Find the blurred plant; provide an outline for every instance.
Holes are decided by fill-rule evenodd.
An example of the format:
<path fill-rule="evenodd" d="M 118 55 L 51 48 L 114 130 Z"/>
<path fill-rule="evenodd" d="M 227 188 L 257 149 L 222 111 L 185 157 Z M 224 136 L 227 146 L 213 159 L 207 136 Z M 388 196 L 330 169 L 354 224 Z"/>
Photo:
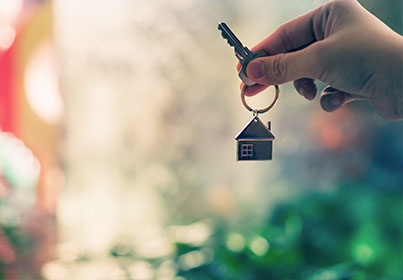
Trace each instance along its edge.
<path fill-rule="evenodd" d="M 43 270 L 46 279 L 64 279 L 81 278 L 91 274 L 94 279 L 105 277 L 115 277 L 112 279 L 174 279 L 211 280 L 240 279 L 244 280 L 265 279 L 283 280 L 290 279 L 319 280 L 363 280 L 402 279 L 402 222 L 403 217 L 401 191 L 380 192 L 373 187 L 344 184 L 332 192 L 322 193 L 312 192 L 279 204 L 256 226 L 250 226 L 250 221 L 256 217 L 247 217 L 239 223 L 232 224 L 227 220 L 215 218 L 183 226 L 170 226 L 165 230 L 175 248 L 171 255 L 157 258 L 143 258 L 129 241 L 118 243 L 111 247 L 108 255 L 103 258 L 82 254 L 69 261 L 58 260 L 47 264 Z"/>
<path fill-rule="evenodd" d="M 352 279 L 356 280 L 375 279 L 402 279 L 402 220 L 402 208 L 401 191 L 390 193 L 380 193 L 366 186 L 343 185 L 334 192 L 321 194 L 311 193 L 277 206 L 266 222 L 262 221 L 260 226 L 253 228 L 238 226 L 234 229 L 224 221 L 217 223 L 211 239 L 202 246 L 191 246 L 181 243 L 176 244 L 176 254 L 174 258 L 178 268 L 178 274 L 188 279 L 298 279 L 325 280 Z M 208 257 L 208 262 L 199 261 L 206 250 L 215 254 Z"/>
<path fill-rule="evenodd" d="M 0 279 L 8 279 L 37 276 L 32 268 L 24 269 L 18 268 L 20 263 L 25 262 L 25 266 L 29 266 L 33 253 L 35 236 L 27 229 L 27 225 L 31 216 L 35 198 L 35 187 L 38 181 L 40 167 L 39 162 L 21 140 L 10 133 L 0 132 Z"/>

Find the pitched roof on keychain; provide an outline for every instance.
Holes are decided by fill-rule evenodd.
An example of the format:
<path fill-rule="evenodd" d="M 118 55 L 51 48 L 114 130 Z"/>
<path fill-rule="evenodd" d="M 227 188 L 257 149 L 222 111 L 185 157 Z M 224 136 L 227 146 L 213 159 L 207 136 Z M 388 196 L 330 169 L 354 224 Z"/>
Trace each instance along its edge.
<path fill-rule="evenodd" d="M 266 127 L 263 123 L 258 117 L 253 117 L 255 118 L 252 118 L 235 138 L 236 140 L 243 139 L 251 138 L 264 139 L 272 140 L 276 138 L 274 136 L 271 132 L 268 127 Z M 269 128 L 270 126 L 270 121 L 269 123 Z"/>

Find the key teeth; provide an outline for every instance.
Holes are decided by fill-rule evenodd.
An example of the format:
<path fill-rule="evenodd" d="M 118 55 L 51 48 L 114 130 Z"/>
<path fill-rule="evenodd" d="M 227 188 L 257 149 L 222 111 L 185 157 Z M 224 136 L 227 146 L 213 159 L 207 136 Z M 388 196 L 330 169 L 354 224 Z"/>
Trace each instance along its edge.
<path fill-rule="evenodd" d="M 245 49 L 242 44 L 236 36 L 224 22 L 219 22 L 218 27 L 218 31 L 220 29 L 222 38 L 226 40 L 228 45 L 232 47 L 233 48 L 235 53 L 239 61 L 243 60 L 244 55 L 242 54 L 248 55 L 248 53 Z"/>
<path fill-rule="evenodd" d="M 218 29 L 221 31 L 221 35 L 223 39 L 225 39 L 230 46 L 235 47 L 234 44 L 231 43 L 227 36 L 224 35 L 226 34 L 220 27 L 220 25 Z"/>
<path fill-rule="evenodd" d="M 230 46 L 235 48 L 235 45 L 231 43 L 231 39 L 230 41 L 227 35 L 226 31 L 224 31 L 224 29 L 223 25 L 225 25 L 225 23 L 223 22 L 219 22 L 218 26 L 218 30 L 222 31 L 221 32 L 221 34 L 222 38 L 226 40 L 228 45 L 230 45 Z"/>

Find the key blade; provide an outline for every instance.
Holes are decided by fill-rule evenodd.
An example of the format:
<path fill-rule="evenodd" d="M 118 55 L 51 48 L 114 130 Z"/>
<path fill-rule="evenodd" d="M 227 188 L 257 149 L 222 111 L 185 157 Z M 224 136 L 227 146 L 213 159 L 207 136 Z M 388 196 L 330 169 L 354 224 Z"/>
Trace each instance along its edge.
<path fill-rule="evenodd" d="M 231 30 L 225 22 L 219 22 L 218 27 L 219 30 L 221 30 L 221 33 L 224 39 L 226 39 L 231 46 L 236 47 L 238 47 L 235 45 L 241 46 L 239 47 L 243 48 L 243 45 L 233 32 Z"/>
<path fill-rule="evenodd" d="M 246 52 L 244 47 L 240 41 L 236 36 L 224 22 L 219 22 L 218 26 L 218 30 L 220 30 L 223 38 L 226 39 L 227 43 L 234 48 L 238 58 L 240 57 L 243 58 L 247 56 L 247 52 Z"/>
<path fill-rule="evenodd" d="M 219 22 L 218 26 L 218 30 L 220 30 L 223 38 L 227 40 L 227 42 L 230 46 L 234 47 L 236 54 L 237 58 L 241 60 L 241 59 L 245 59 L 250 53 L 249 49 L 245 48 L 238 38 L 236 36 L 230 29 L 226 24 L 225 22 Z"/>

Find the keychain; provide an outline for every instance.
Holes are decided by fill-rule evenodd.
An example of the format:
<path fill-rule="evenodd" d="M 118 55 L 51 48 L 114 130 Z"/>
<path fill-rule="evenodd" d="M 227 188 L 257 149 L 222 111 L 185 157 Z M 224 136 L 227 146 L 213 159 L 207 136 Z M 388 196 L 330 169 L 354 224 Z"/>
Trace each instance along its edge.
<path fill-rule="evenodd" d="M 271 131 L 271 124 L 269 120 L 267 128 L 259 118 L 257 114 L 265 113 L 273 107 L 277 101 L 279 96 L 279 87 L 275 84 L 275 97 L 272 103 L 267 107 L 263 109 L 257 110 L 252 109 L 246 102 L 245 97 L 245 91 L 246 87 L 256 84 L 246 76 L 246 67 L 251 60 L 259 57 L 268 56 L 268 54 L 264 51 L 253 52 L 243 45 L 240 41 L 227 25 L 223 22 L 218 22 L 218 30 L 220 30 L 223 38 L 226 39 L 229 45 L 234 48 L 235 55 L 241 64 L 241 68 L 238 75 L 244 84 L 241 90 L 241 99 L 243 104 L 249 111 L 253 112 L 253 117 L 238 134 L 235 139 L 237 142 L 237 160 L 272 160 L 272 143 L 275 138 Z"/>
<path fill-rule="evenodd" d="M 272 160 L 272 149 L 273 141 L 275 138 L 271 131 L 271 123 L 269 120 L 267 128 L 259 118 L 257 114 L 265 113 L 273 107 L 279 98 L 279 87 L 275 84 L 275 97 L 272 103 L 268 107 L 259 110 L 253 109 L 246 103 L 245 94 L 246 85 L 244 85 L 241 90 L 241 100 L 246 109 L 253 113 L 253 117 L 238 134 L 235 138 L 237 142 L 237 161 L 246 160 Z"/>

